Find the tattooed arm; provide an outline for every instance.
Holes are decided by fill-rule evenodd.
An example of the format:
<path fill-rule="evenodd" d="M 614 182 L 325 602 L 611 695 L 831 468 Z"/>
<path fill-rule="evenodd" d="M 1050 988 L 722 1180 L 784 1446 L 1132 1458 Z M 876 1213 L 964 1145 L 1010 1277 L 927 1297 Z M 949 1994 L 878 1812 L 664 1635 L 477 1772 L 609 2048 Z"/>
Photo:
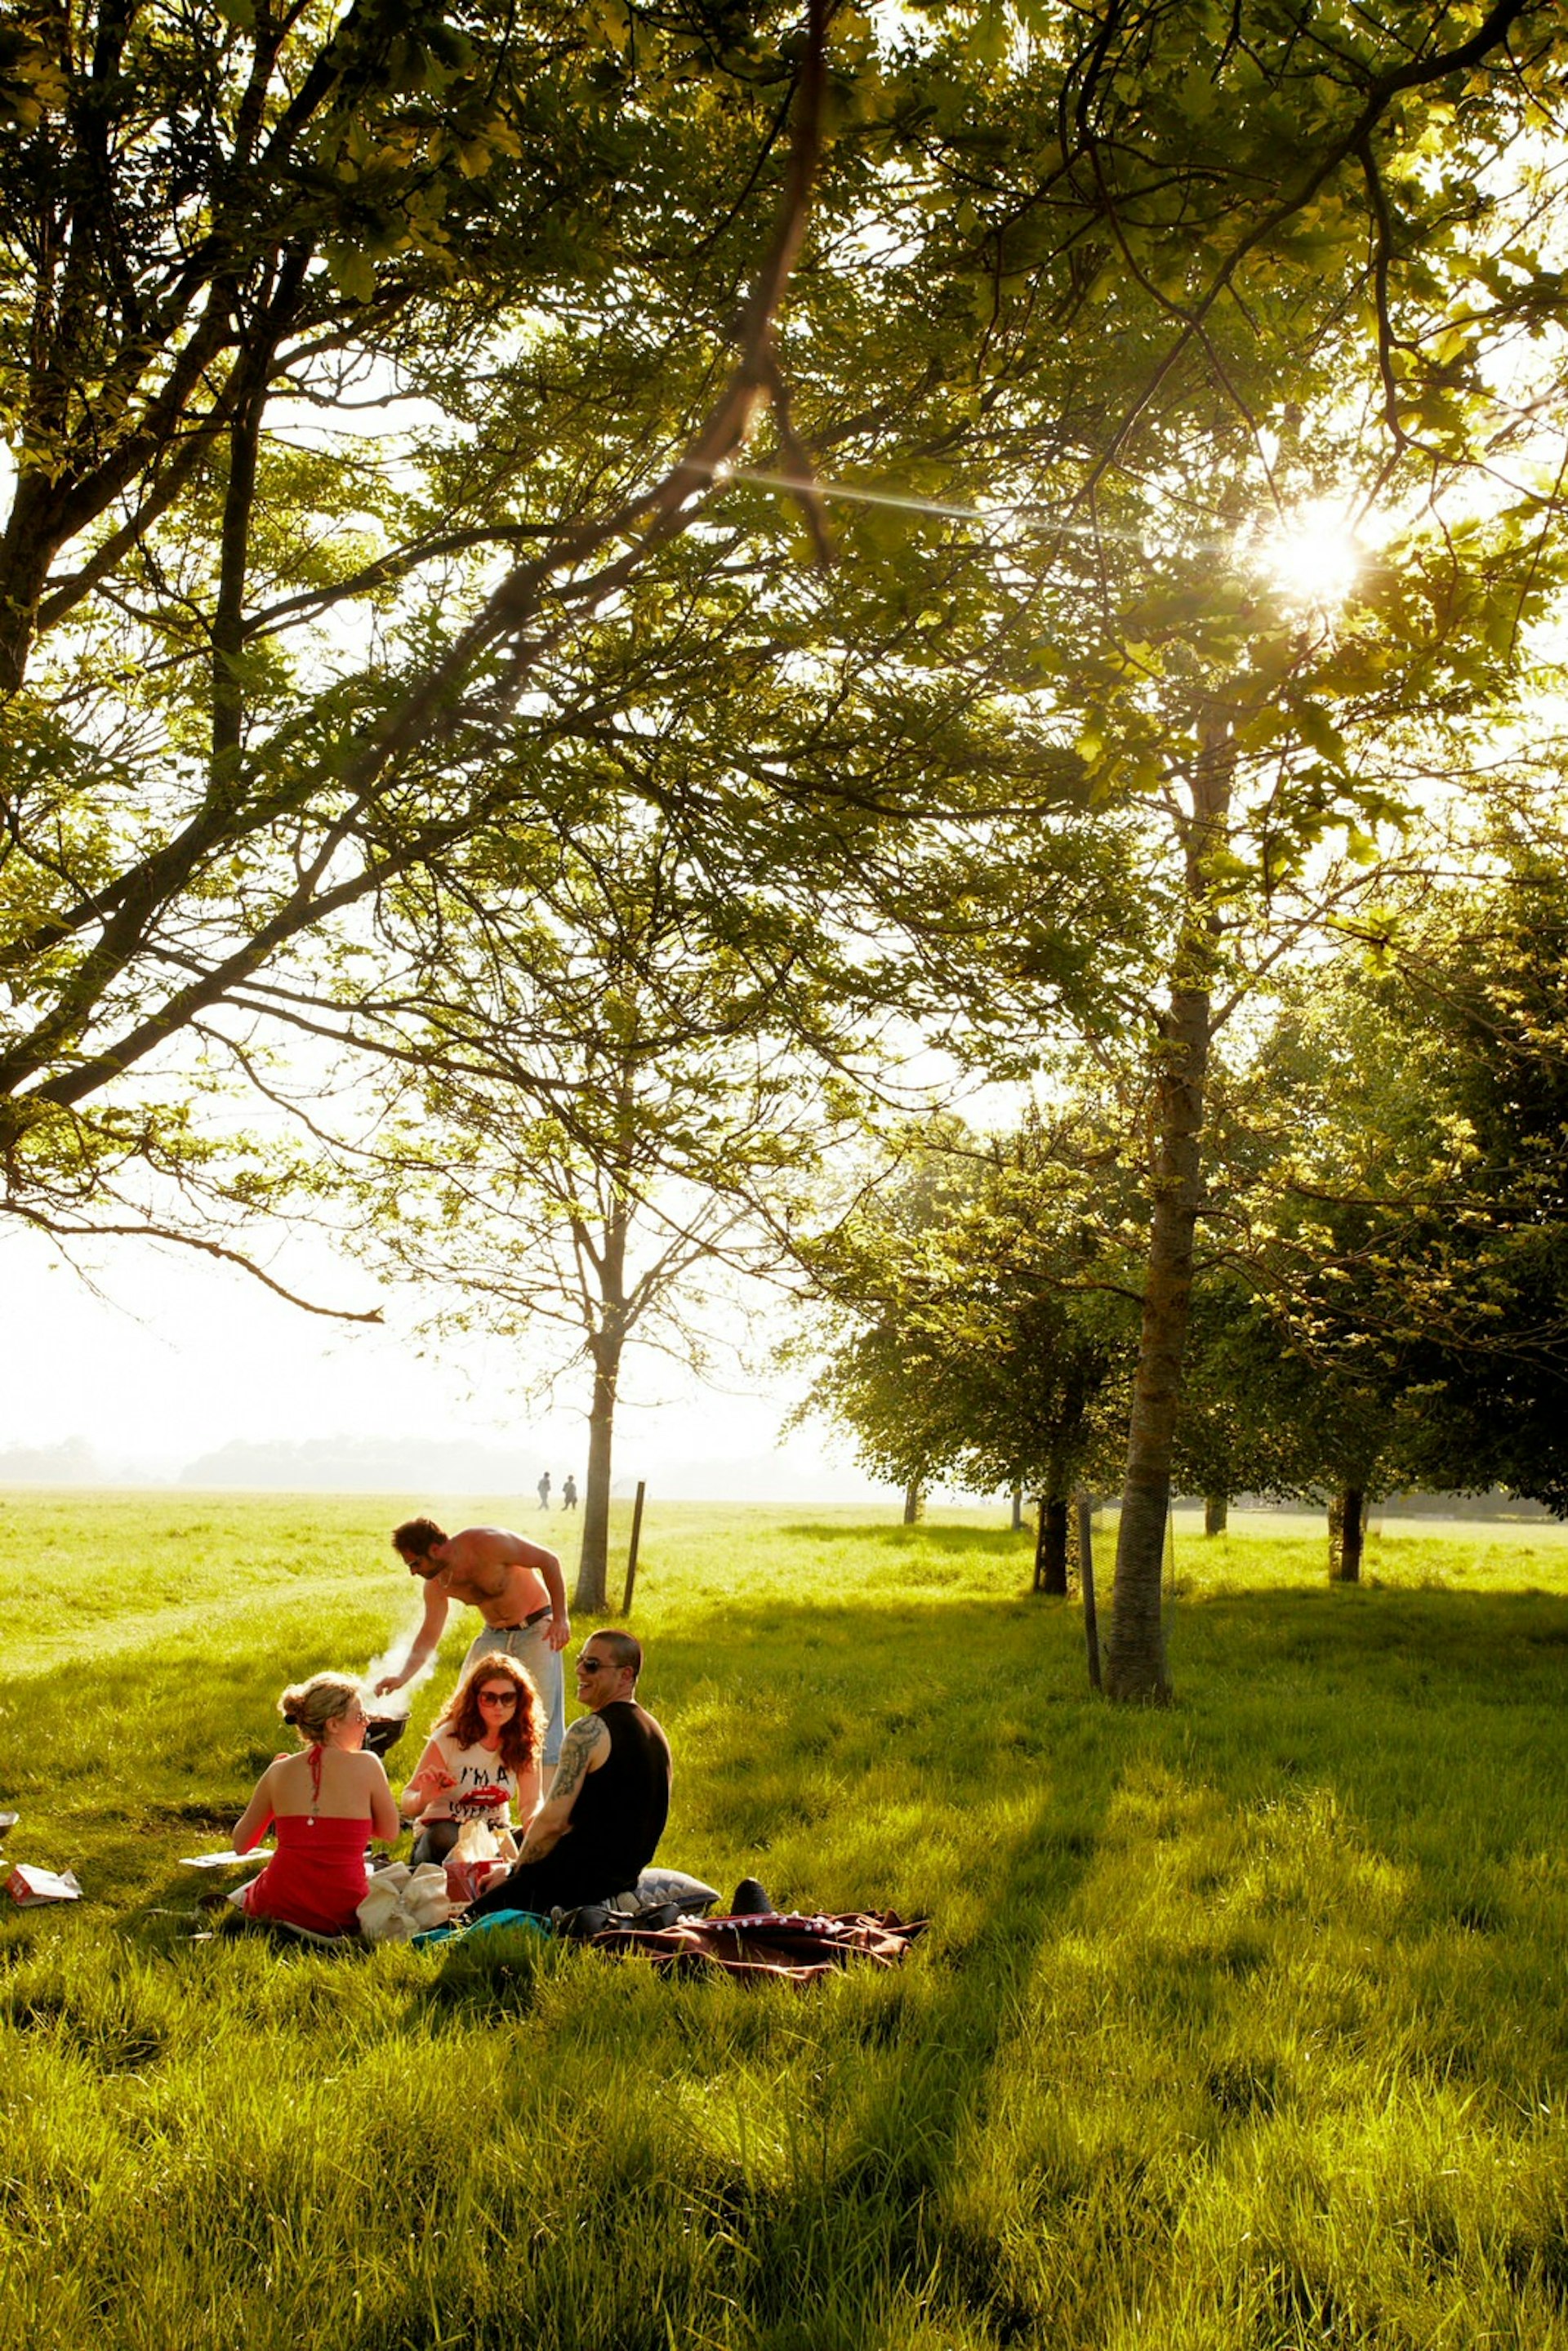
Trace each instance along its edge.
<path fill-rule="evenodd" d="M 581 1717 L 567 1730 L 549 1797 L 529 1825 L 518 1854 L 519 1864 L 537 1862 L 556 1846 L 570 1829 L 571 1810 L 586 1776 L 607 1762 L 611 1750 L 610 1734 L 594 1714 Z"/>

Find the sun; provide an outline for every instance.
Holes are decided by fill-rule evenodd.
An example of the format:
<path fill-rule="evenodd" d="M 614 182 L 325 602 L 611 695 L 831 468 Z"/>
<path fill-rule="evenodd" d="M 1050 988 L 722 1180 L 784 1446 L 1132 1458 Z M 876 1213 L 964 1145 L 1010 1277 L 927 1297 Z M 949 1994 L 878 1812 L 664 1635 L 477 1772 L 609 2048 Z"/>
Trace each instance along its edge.
<path fill-rule="evenodd" d="M 1286 602 L 1322 611 L 1333 611 L 1348 598 L 1364 564 L 1367 551 L 1342 507 L 1326 498 L 1304 505 L 1278 518 L 1256 541 L 1256 557 L 1275 589 Z"/>

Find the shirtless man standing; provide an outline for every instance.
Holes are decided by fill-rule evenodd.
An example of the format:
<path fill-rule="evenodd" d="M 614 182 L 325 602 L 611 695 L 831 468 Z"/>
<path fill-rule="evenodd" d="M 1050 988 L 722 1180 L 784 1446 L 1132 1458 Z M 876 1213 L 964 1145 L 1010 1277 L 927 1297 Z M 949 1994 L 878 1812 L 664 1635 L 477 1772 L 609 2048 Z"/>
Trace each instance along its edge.
<path fill-rule="evenodd" d="M 549 1712 L 549 1721 L 541 1760 L 547 1784 L 559 1757 L 564 1721 L 564 1678 L 560 1655 L 571 1637 L 561 1565 L 557 1554 L 513 1532 L 499 1528 L 473 1527 L 448 1537 L 432 1519 L 419 1517 L 396 1528 L 391 1541 L 406 1567 L 426 1584 L 423 1619 L 401 1670 L 376 1682 L 378 1696 L 397 1688 L 412 1678 L 436 1651 L 452 1602 L 476 1606 L 485 1623 L 464 1659 L 464 1672 L 482 1656 L 498 1649 L 515 1656 L 529 1673 Z"/>

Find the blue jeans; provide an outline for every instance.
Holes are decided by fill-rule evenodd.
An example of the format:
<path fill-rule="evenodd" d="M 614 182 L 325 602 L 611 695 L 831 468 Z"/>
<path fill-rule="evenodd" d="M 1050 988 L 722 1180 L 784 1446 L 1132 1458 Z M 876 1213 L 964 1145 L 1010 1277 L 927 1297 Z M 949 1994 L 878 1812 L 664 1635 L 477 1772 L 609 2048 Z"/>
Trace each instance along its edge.
<path fill-rule="evenodd" d="M 552 1769 L 559 1761 L 564 1728 L 564 1676 L 562 1653 L 549 1646 L 549 1619 L 542 1619 L 533 1625 L 506 1629 L 485 1626 L 467 1650 L 461 1670 L 464 1675 L 485 1655 L 497 1651 L 506 1652 L 522 1665 L 535 1684 L 548 1716 L 541 1761 L 546 1769 Z"/>

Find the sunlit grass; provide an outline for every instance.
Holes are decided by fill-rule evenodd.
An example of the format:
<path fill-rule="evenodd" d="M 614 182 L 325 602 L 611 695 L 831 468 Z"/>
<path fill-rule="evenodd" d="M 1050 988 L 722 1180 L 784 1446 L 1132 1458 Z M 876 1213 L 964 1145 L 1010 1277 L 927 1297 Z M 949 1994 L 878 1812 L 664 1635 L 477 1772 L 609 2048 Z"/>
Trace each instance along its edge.
<path fill-rule="evenodd" d="M 1009 2345 L 1300 2351 L 1329 2346 L 1568 2346 L 1568 1844 L 1563 1769 L 1568 1551 L 1564 1530 L 1385 1521 L 1359 1591 L 1329 1588 L 1321 1521 L 1246 1518 L 1212 1543 L 1177 1519 L 1171 1637 L 1179 1704 L 1158 1715 L 1113 1713 L 1087 1692 L 1078 1608 L 1028 1596 L 1030 1546 L 993 1512 L 949 1512 L 908 1531 L 848 1512 L 674 1508 L 650 1515 L 634 1619 L 651 1647 L 645 1696 L 673 1732 L 678 1787 L 665 1857 L 725 1885 L 747 1871 L 803 1907 L 891 1906 L 935 1923 L 905 1969 L 800 1993 L 665 1982 L 568 1949 L 278 1957 L 258 1940 L 198 1942 L 183 1854 L 217 1841 L 279 1737 L 271 1701 L 284 1680 L 326 1664 L 362 1665 L 411 1608 L 385 1541 L 403 1498 L 29 1497 L 1 1497 L 0 1802 L 23 1812 L 11 1856 L 76 1867 L 89 1896 L 79 1909 L 0 1920 L 0 2074 L 6 2135 L 0 2334 L 7 2344 L 601 2346 L 610 2351 L 992 2351 Z M 517 1515 L 492 1497 L 452 1515 Z"/>

